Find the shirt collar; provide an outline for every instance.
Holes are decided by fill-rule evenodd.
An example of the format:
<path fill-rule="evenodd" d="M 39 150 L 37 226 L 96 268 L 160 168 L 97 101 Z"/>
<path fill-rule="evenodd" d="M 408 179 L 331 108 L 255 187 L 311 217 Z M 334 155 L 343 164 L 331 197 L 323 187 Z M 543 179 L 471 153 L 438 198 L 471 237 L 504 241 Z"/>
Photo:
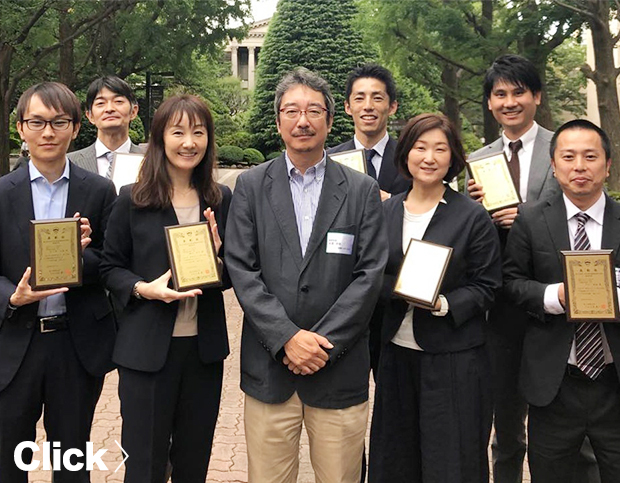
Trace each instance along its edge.
<path fill-rule="evenodd" d="M 45 178 L 30 160 L 28 164 L 30 179 L 31 182 L 41 178 L 45 180 Z M 65 179 L 69 180 L 69 173 L 70 169 L 69 167 L 70 163 L 66 158 L 65 166 L 63 172 L 59 178 L 51 184 L 55 183 L 61 179 Z"/>
<path fill-rule="evenodd" d="M 533 145 L 535 141 L 539 128 L 538 124 L 534 120 L 532 127 L 525 133 L 519 138 L 522 142 L 522 150 L 527 151 L 533 150 Z M 505 147 L 508 148 L 510 142 L 512 142 L 502 131 L 502 136 L 503 142 Z"/>
<path fill-rule="evenodd" d="M 601 192 L 600 198 L 588 209 L 584 212 L 592 218 L 597 223 L 602 226 L 603 224 L 605 205 L 606 207 L 606 200 L 605 196 L 603 192 Z M 569 220 L 582 211 L 569 200 L 565 194 L 563 194 L 563 197 L 566 208 L 567 220 Z"/>
<path fill-rule="evenodd" d="M 104 156 L 111 151 L 98 137 L 95 143 L 95 150 L 97 158 Z M 112 152 L 121 153 L 130 153 L 131 141 L 128 137 L 125 142 L 115 150 Z"/>
<path fill-rule="evenodd" d="M 326 163 L 326 153 L 324 149 L 322 159 L 318 163 L 311 167 L 306 170 L 306 174 L 314 172 L 315 176 L 318 180 L 322 179 L 325 173 Z M 287 152 L 285 150 L 285 159 L 287 168 L 287 172 L 289 179 L 292 178 L 293 174 L 297 173 L 301 174 L 297 168 L 293 164 L 289 157 Z"/>
<path fill-rule="evenodd" d="M 389 135 L 387 131 L 386 131 L 382 139 L 374 145 L 371 149 L 374 149 L 379 156 L 383 157 L 387 144 L 389 140 Z M 356 149 L 366 149 L 355 135 L 354 137 L 354 143 Z"/>

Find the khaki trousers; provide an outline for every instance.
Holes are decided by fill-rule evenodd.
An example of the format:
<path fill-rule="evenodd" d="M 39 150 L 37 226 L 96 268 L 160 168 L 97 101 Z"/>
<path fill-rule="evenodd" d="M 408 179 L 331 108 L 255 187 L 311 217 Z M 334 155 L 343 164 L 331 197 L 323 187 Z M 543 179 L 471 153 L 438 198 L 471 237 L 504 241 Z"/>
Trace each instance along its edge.
<path fill-rule="evenodd" d="M 368 402 L 344 409 L 322 409 L 304 405 L 296 393 L 289 400 L 281 404 L 267 404 L 245 395 L 245 429 L 248 458 L 248 483 L 296 483 L 299 466 L 299 447 L 302 425 L 304 423 L 309 439 L 311 463 L 315 473 L 316 483 L 359 483 L 361 475 L 361 466 L 368 415 Z"/>

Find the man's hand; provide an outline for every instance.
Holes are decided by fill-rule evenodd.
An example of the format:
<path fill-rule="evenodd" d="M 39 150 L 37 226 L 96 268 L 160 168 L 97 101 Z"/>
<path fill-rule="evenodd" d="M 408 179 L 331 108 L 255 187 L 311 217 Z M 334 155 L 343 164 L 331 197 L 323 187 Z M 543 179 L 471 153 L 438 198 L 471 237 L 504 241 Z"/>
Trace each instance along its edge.
<path fill-rule="evenodd" d="M 331 349 L 333 346 L 328 339 L 318 334 L 302 329 L 293 336 L 284 346 L 286 356 L 284 357 L 283 362 L 290 370 L 296 374 L 306 375 L 313 374 L 325 366 L 329 356 L 324 349 Z"/>
<path fill-rule="evenodd" d="M 9 301 L 12 305 L 17 307 L 40 301 L 41 300 L 49 296 L 69 291 L 67 287 L 38 291 L 33 291 L 29 283 L 29 279 L 31 274 L 31 267 L 27 267 L 20 281 L 17 286 L 15 291 L 10 297 Z"/>
<path fill-rule="evenodd" d="M 563 308 L 566 308 L 565 291 L 564 283 L 563 282 L 559 284 L 558 289 L 558 299 Z"/>
<path fill-rule="evenodd" d="M 504 229 L 510 229 L 512 226 L 519 210 L 515 207 L 499 210 L 492 214 L 492 218 L 494 223 L 498 226 Z"/>
<path fill-rule="evenodd" d="M 482 203 L 485 194 L 482 185 L 476 183 L 474 179 L 469 179 L 467 189 L 470 197 L 475 201 Z"/>
<path fill-rule="evenodd" d="M 137 290 L 140 296 L 149 300 L 159 300 L 168 303 L 177 300 L 192 298 L 203 293 L 200 289 L 195 289 L 184 292 L 179 292 L 169 288 L 168 283 L 172 275 L 170 269 L 152 282 L 143 282 L 139 283 Z"/>
<path fill-rule="evenodd" d="M 81 239 L 81 244 L 82 252 L 90 244 L 91 240 L 90 236 L 92 232 L 88 218 L 84 217 L 80 217 L 80 213 L 76 212 L 73 217 L 80 219 Z"/>
<path fill-rule="evenodd" d="M 385 201 L 391 197 L 391 193 L 381 190 L 380 189 L 381 202 Z"/>

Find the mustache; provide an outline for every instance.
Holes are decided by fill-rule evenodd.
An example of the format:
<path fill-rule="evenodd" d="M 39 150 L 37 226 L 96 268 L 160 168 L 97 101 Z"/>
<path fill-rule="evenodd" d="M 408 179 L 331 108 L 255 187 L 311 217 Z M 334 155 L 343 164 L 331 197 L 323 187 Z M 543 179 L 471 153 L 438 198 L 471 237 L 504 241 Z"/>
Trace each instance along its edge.
<path fill-rule="evenodd" d="M 311 136 L 316 134 L 314 130 L 307 128 L 301 128 L 299 129 L 293 133 L 293 136 L 297 137 L 300 136 Z"/>

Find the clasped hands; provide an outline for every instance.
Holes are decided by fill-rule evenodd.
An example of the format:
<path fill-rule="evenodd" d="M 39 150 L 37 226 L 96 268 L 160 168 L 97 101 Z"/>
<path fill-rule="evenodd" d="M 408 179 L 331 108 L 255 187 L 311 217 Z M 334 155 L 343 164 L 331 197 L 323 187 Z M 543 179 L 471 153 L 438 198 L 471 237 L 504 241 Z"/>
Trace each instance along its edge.
<path fill-rule="evenodd" d="M 513 224 L 518 212 L 517 207 L 512 207 L 510 208 L 506 208 L 496 211 L 491 215 L 494 223 L 495 224 L 504 229 L 510 229 Z M 468 182 L 467 190 L 471 198 L 476 201 L 482 203 L 485 194 L 482 185 L 475 183 L 475 180 L 471 179 Z"/>
<path fill-rule="evenodd" d="M 329 355 L 325 349 L 330 349 L 334 348 L 327 338 L 316 333 L 301 329 L 284 345 L 285 355 L 283 362 L 292 373 L 299 375 L 310 375 L 315 373 L 324 367 L 329 359 Z"/>

